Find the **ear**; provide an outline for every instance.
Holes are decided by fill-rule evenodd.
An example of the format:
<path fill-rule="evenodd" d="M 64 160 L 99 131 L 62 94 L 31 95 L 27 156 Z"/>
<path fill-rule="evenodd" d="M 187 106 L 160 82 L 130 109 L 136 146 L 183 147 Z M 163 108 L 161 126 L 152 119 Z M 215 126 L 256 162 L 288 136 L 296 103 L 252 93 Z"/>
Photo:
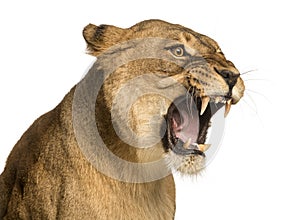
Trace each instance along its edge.
<path fill-rule="evenodd" d="M 121 37 L 125 34 L 126 30 L 124 29 L 113 26 L 107 25 L 103 25 L 97 26 L 92 24 L 88 24 L 83 30 L 83 36 L 87 44 L 87 53 L 94 56 L 97 56 L 110 47 L 120 42 Z"/>

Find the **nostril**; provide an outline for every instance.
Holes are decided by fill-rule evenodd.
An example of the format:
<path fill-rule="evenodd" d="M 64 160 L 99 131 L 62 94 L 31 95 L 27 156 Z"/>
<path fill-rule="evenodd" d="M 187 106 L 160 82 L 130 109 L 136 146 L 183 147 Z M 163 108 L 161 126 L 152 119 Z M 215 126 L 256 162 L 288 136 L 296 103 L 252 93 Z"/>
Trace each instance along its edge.
<path fill-rule="evenodd" d="M 219 74 L 224 78 L 227 79 L 231 78 L 234 74 L 230 71 L 226 70 L 222 70 Z"/>
<path fill-rule="evenodd" d="M 214 66 L 214 70 L 220 75 L 221 75 L 226 82 L 229 86 L 230 87 L 232 88 L 236 83 L 239 76 L 239 74 L 236 74 L 228 70 L 224 70 L 220 71 L 216 68 Z"/>
<path fill-rule="evenodd" d="M 228 70 L 220 70 L 222 71 L 218 70 L 215 66 L 214 69 L 219 75 L 220 75 L 224 78 L 228 78 L 235 77 L 236 74 L 235 74 L 232 72 Z"/>

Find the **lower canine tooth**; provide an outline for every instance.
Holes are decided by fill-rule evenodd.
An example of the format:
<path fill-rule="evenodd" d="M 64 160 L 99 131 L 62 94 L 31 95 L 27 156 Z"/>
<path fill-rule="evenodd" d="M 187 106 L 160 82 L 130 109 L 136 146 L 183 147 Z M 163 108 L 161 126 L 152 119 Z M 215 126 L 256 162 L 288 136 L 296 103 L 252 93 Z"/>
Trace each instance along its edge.
<path fill-rule="evenodd" d="M 189 138 L 188 141 L 183 144 L 183 148 L 188 149 L 189 149 L 189 147 L 191 144 L 191 138 Z"/>
<path fill-rule="evenodd" d="M 200 151 L 204 152 L 208 150 L 211 145 L 212 144 L 198 144 L 198 147 Z"/>

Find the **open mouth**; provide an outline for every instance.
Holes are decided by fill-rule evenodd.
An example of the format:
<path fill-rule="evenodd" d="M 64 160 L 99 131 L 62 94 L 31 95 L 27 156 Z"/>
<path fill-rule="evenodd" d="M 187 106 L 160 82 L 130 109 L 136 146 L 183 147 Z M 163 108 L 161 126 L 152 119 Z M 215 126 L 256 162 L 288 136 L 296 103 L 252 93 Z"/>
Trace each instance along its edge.
<path fill-rule="evenodd" d="M 227 115 L 230 109 L 231 103 L 231 99 L 226 97 L 222 97 L 218 96 L 214 97 L 194 97 L 190 96 L 181 96 L 174 100 L 174 101 L 170 106 L 167 113 L 166 117 L 167 125 L 167 131 L 164 137 L 164 147 L 167 152 L 170 150 L 174 152 L 175 154 L 184 156 L 191 155 L 199 155 L 205 157 L 205 151 L 209 148 L 210 144 L 205 143 L 207 135 L 208 128 L 210 127 L 211 121 L 212 116 L 220 109 L 225 105 L 225 116 Z"/>

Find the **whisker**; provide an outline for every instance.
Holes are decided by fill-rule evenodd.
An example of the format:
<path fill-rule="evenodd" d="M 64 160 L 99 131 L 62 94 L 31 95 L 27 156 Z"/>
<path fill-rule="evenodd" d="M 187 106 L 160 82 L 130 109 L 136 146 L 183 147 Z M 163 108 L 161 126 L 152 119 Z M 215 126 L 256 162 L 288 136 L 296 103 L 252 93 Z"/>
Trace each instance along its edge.
<path fill-rule="evenodd" d="M 254 106 L 255 107 L 252 106 L 248 103 L 247 103 L 250 108 L 257 114 L 258 110 L 257 112 L 257 106 L 254 100 L 251 95 L 247 92 L 246 93 L 247 97 L 249 97 L 249 99 Z"/>
<path fill-rule="evenodd" d="M 189 110 L 191 112 L 189 112 L 191 116 L 192 119 L 193 117 L 193 112 L 192 114 L 193 104 L 193 100 L 195 89 L 194 87 L 190 88 L 192 89 L 190 97 Z"/>
<path fill-rule="evenodd" d="M 195 93 L 195 87 L 192 87 L 192 95 L 190 97 L 190 112 L 193 119 L 192 108 L 193 110 L 193 104 L 196 104 L 194 102 L 194 98 L 193 100 Z"/>
<path fill-rule="evenodd" d="M 190 90 L 194 88 L 190 86 L 187 91 L 186 93 L 186 97 L 187 103 L 186 102 L 188 112 L 191 116 L 192 115 L 191 104 L 193 102 L 189 99 L 193 99 L 191 97 L 193 96 L 190 94 Z M 190 100 L 190 104 L 189 102 Z"/>
<path fill-rule="evenodd" d="M 244 91 L 254 93 L 261 96 L 262 97 L 267 101 L 270 103 L 272 102 L 268 99 L 268 97 L 261 93 L 253 90 L 251 89 L 246 88 L 246 90 Z M 249 93 L 248 94 L 249 96 Z"/>
<path fill-rule="evenodd" d="M 249 73 L 258 71 L 258 69 L 252 69 L 254 70 L 250 70 L 242 73 L 239 75 L 244 75 Z"/>
<path fill-rule="evenodd" d="M 257 79 L 243 79 L 243 81 L 261 81 L 272 82 L 268 79 L 259 78 Z"/>
<path fill-rule="evenodd" d="M 250 109 L 254 112 L 260 123 L 263 124 L 263 121 L 258 112 L 257 107 L 257 106 L 254 101 L 252 97 L 248 94 L 247 95 L 251 101 L 254 105 L 254 107 L 248 103 L 245 99 L 242 99 L 242 100 L 249 108 Z"/>

